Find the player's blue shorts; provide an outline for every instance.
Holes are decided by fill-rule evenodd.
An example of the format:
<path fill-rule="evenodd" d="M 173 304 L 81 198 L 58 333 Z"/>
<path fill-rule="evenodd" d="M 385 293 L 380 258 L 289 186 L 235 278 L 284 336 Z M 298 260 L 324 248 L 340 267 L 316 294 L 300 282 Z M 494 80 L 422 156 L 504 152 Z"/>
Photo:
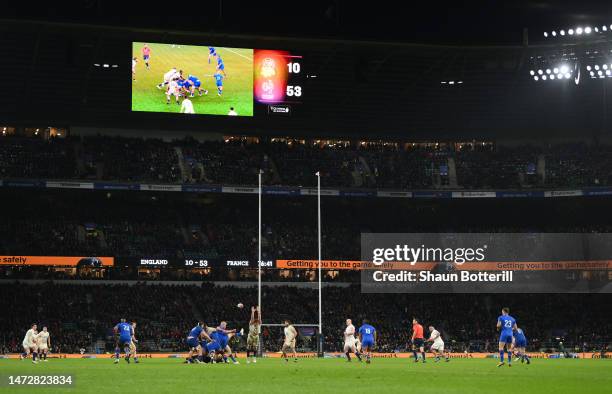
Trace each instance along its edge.
<path fill-rule="evenodd" d="M 208 352 L 210 352 L 222 349 L 221 344 L 217 341 L 216 340 L 211 342 L 206 345 Z"/>
<path fill-rule="evenodd" d="M 217 81 L 216 84 L 217 87 L 221 87 L 223 86 L 223 82 L 221 81 Z"/>
<path fill-rule="evenodd" d="M 201 81 L 199 80 L 190 80 L 192 81 L 192 85 L 196 87 L 197 88 L 199 88 L 201 85 Z"/>
<path fill-rule="evenodd" d="M 147 61 L 150 57 L 150 55 L 143 55 L 143 60 Z"/>
<path fill-rule="evenodd" d="M 513 336 L 512 333 L 503 333 L 500 335 L 499 342 L 500 343 L 504 343 L 508 344 L 512 343 Z"/>
<path fill-rule="evenodd" d="M 515 344 L 516 347 L 523 348 L 527 346 L 527 342 L 525 341 L 516 341 Z"/>
<path fill-rule="evenodd" d="M 362 348 L 371 347 L 373 347 L 374 343 L 373 339 L 364 339 L 361 345 L 362 345 Z"/>
<path fill-rule="evenodd" d="M 131 338 L 121 337 L 119 339 L 119 345 L 121 346 L 126 345 L 130 345 L 131 343 Z"/>
<path fill-rule="evenodd" d="M 225 67 L 223 63 L 221 63 L 217 65 L 217 69 L 220 70 L 224 70 Z"/>
<path fill-rule="evenodd" d="M 191 337 L 187 337 L 186 341 L 187 345 L 191 348 L 196 348 L 199 344 L 197 338 Z"/>
<path fill-rule="evenodd" d="M 216 49 L 213 47 L 209 47 L 209 54 L 214 55 L 216 54 Z"/>

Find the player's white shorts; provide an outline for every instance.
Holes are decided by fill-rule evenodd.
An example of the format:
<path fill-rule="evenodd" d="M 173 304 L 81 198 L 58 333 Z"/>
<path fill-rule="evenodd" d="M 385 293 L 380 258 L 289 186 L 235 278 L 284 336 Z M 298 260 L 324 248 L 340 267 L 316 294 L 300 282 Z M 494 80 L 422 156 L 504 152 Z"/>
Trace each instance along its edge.
<path fill-rule="evenodd" d="M 28 349 L 26 350 L 33 349 L 37 349 L 37 345 L 34 343 L 33 342 L 29 343 L 24 341 L 22 344 L 24 349 Z"/>
<path fill-rule="evenodd" d="M 356 341 L 354 337 L 350 338 L 345 338 L 344 347 L 344 351 L 355 351 L 356 349 Z"/>
<path fill-rule="evenodd" d="M 39 345 L 38 348 L 39 351 L 48 351 L 48 347 L 45 343 L 44 345 Z"/>
<path fill-rule="evenodd" d="M 169 97 L 173 95 L 177 97 L 180 97 L 180 93 L 178 89 L 179 88 L 170 89 L 170 88 L 166 91 L 166 95 Z"/>
<path fill-rule="evenodd" d="M 444 342 L 442 341 L 434 341 L 431 347 L 432 350 L 439 352 L 443 352 L 444 350 Z"/>

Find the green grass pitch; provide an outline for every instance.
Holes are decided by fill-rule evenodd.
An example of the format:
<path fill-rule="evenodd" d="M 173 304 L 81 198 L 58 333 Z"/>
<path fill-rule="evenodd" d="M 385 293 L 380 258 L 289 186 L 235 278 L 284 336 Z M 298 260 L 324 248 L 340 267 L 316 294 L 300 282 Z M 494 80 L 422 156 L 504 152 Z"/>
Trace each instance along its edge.
<path fill-rule="evenodd" d="M 151 49 L 150 69 L 146 69 L 141 52 L 143 43 L 133 43 L 133 56 L 138 59 L 135 78 L 132 82 L 132 111 L 161 112 L 180 113 L 180 107 L 172 96 L 170 104 L 166 104 L 165 90 L 156 89 L 156 85 L 163 81 L 163 75 L 173 67 L 183 70 L 183 74 L 186 78 L 190 74 L 197 76 L 202 82 L 202 88 L 209 90 L 208 95 L 200 97 L 197 93 L 192 100 L 196 114 L 227 115 L 230 107 L 234 107 L 240 116 L 253 116 L 253 49 L 247 49 L 216 47 L 216 51 L 223 59 L 227 76 L 223 82 L 223 95 L 218 97 L 214 77 L 216 62 L 214 58 L 208 64 L 208 46 L 198 46 L 162 44 L 148 44 Z"/>
<path fill-rule="evenodd" d="M 590 359 L 534 359 L 529 366 L 518 363 L 510 367 L 497 368 L 495 359 L 454 359 L 447 363 L 430 361 L 426 364 L 416 364 L 410 359 L 376 359 L 369 365 L 356 362 L 348 363 L 342 359 L 301 359 L 296 363 L 283 361 L 277 358 L 260 359 L 257 364 L 245 364 L 243 358 L 240 365 L 184 365 L 181 359 L 144 359 L 138 364 L 126 364 L 123 360 L 115 366 L 109 358 L 99 359 L 52 359 L 34 366 L 30 361 L 10 360 L 0 360 L 0 375 L 5 382 L 7 374 L 74 374 L 76 383 L 72 389 L 53 387 L 37 387 L 34 392 L 31 387 L 12 388 L 0 387 L 0 391 L 48 393 L 56 393 L 67 390 L 74 393 L 138 392 L 147 393 L 185 393 L 194 390 L 264 393 L 350 393 L 359 392 L 370 393 L 507 393 L 609 393 L 612 386 L 612 360 Z"/>

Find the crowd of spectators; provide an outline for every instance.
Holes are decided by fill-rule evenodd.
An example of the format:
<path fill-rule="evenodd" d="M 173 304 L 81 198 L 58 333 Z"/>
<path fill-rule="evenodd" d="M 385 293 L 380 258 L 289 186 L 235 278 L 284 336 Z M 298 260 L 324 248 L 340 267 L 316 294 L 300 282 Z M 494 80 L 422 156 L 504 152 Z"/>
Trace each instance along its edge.
<path fill-rule="evenodd" d="M 431 189 L 449 187 L 461 189 L 513 189 L 543 187 L 559 187 L 604 186 L 612 184 L 612 146 L 603 144 L 566 143 L 547 146 L 507 146 L 488 143 L 409 143 L 387 142 L 308 141 L 278 139 L 230 138 L 220 141 L 177 140 L 170 142 L 154 139 L 100 136 L 43 139 L 4 135 L 0 140 L 0 178 L 78 179 L 138 182 L 218 184 L 233 185 L 257 185 L 259 169 L 263 170 L 263 184 L 308 187 L 316 186 L 315 172 L 321 173 L 321 183 L 325 187 L 397 189 Z"/>
<path fill-rule="evenodd" d="M 41 284 L 16 283 L 0 285 L 0 309 L 12 319 L 0 319 L 0 341 L 9 352 L 18 352 L 25 332 L 33 322 L 47 326 L 51 334 L 53 352 L 77 353 L 82 347 L 88 351 L 109 352 L 114 348 L 113 326 L 122 318 L 137 322 L 136 334 L 141 352 L 154 351 L 185 351 L 184 337 L 197 320 L 202 320 L 213 327 L 223 320 L 227 321 L 230 328 L 248 328 L 249 306 L 256 304 L 257 292 L 255 287 L 220 286 L 209 283 L 198 286 L 128 284 L 55 284 L 48 282 Z M 365 317 L 377 328 L 378 336 L 377 350 L 385 352 L 405 351 L 410 338 L 412 318 L 417 317 L 425 327 L 433 325 L 441 332 L 449 348 L 457 352 L 495 351 L 497 336 L 495 325 L 502 306 L 509 306 L 512 314 L 529 339 L 529 349 L 533 351 L 555 351 L 563 341 L 566 347 L 580 351 L 598 351 L 611 340 L 609 333 L 612 328 L 607 311 L 599 306 L 607 299 L 605 294 L 540 295 L 516 294 L 509 298 L 505 295 L 459 294 L 430 294 L 417 296 L 405 294 L 362 294 L 358 286 L 353 285 L 348 287 L 328 286 L 323 289 L 323 318 L 325 346 L 326 351 L 341 351 L 345 318 L 352 318 L 357 327 Z M 294 323 L 311 324 L 318 322 L 317 290 L 294 286 L 264 286 L 262 294 L 264 322 L 276 324 L 288 320 Z M 269 326 L 263 329 L 264 349 L 276 352 L 281 346 L 282 328 Z M 297 346 L 302 350 L 315 350 L 312 330 L 302 329 Z M 243 340 L 233 345 L 238 350 L 245 349 Z M 241 310 L 235 306 L 240 301 L 247 307 Z"/>

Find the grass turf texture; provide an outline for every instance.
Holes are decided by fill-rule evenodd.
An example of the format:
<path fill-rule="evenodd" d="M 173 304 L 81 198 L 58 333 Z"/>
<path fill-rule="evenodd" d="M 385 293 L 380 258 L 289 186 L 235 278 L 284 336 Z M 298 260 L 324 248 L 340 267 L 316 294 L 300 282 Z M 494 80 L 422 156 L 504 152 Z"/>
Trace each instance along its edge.
<path fill-rule="evenodd" d="M 410 359 L 374 359 L 371 365 L 361 364 L 355 360 L 350 364 L 341 359 L 301 359 L 296 363 L 283 361 L 277 358 L 258 360 L 257 364 L 246 365 L 243 358 L 240 365 L 184 365 L 181 359 L 144 359 L 138 364 L 126 364 L 123 359 L 119 365 L 114 365 L 110 359 L 52 359 L 34 366 L 29 360 L 0 360 L 0 375 L 4 381 L 0 391 L 23 392 L 33 392 L 31 387 L 6 388 L 5 382 L 7 374 L 74 374 L 75 386 L 69 391 L 75 393 L 98 393 L 113 392 L 182 393 L 197 389 L 262 393 L 300 392 L 315 393 L 365 392 L 372 393 L 476 393 L 507 392 L 534 393 L 609 393 L 612 386 L 612 360 L 590 359 L 560 359 L 556 360 L 534 359 L 529 366 L 517 363 L 510 368 L 506 366 L 497 369 L 495 359 L 454 359 L 449 363 L 435 363 L 430 359 L 427 364 L 416 364 Z M 55 393 L 69 389 L 55 387 L 36 387 L 35 393 Z"/>
<path fill-rule="evenodd" d="M 234 107 L 240 116 L 253 116 L 253 50 L 245 49 L 217 47 L 216 51 L 224 61 L 227 76 L 223 81 L 223 95 L 218 97 L 215 81 L 213 77 L 216 67 L 216 61 L 213 57 L 208 65 L 208 46 L 197 46 L 162 44 L 148 44 L 151 49 L 150 67 L 147 71 L 141 52 L 143 43 L 133 43 L 133 56 L 139 60 L 136 66 L 136 80 L 132 82 L 132 111 L 180 113 L 180 105 L 175 104 L 175 97 L 171 96 L 170 104 L 166 104 L 165 88 L 161 90 L 156 88 L 157 84 L 163 82 L 163 75 L 173 67 L 182 70 L 185 78 L 190 74 L 199 78 L 202 83 L 202 88 L 209 91 L 208 95 L 200 97 L 196 90 L 195 97 L 191 99 L 196 114 L 227 115 L 230 107 Z"/>

